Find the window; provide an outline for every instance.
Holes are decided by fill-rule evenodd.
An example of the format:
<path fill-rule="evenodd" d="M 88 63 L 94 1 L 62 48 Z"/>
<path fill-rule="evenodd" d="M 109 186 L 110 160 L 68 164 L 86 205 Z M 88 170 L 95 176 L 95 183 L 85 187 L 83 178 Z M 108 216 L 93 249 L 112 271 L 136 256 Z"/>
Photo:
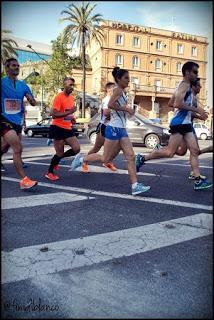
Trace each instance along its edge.
<path fill-rule="evenodd" d="M 157 70 L 161 69 L 161 62 L 158 58 L 155 62 L 155 69 Z"/>
<path fill-rule="evenodd" d="M 140 45 L 140 39 L 138 37 L 134 37 L 133 40 L 133 46 L 135 47 L 139 47 Z"/>
<path fill-rule="evenodd" d="M 131 83 L 136 84 L 137 87 L 139 84 L 139 78 L 135 77 L 131 77 Z"/>
<path fill-rule="evenodd" d="M 184 46 L 182 44 L 178 44 L 177 47 L 177 53 L 179 54 L 183 54 L 184 52 Z"/>
<path fill-rule="evenodd" d="M 207 129 L 207 126 L 203 124 L 202 123 L 202 128 Z"/>
<path fill-rule="evenodd" d="M 157 92 L 158 91 L 160 91 L 161 83 L 161 81 L 159 80 L 155 80 L 155 84 Z"/>
<path fill-rule="evenodd" d="M 135 67 L 139 67 L 139 57 L 135 56 L 132 58 L 133 69 Z"/>
<path fill-rule="evenodd" d="M 200 124 L 194 124 L 194 128 L 201 128 Z"/>
<path fill-rule="evenodd" d="M 116 44 L 121 45 L 123 44 L 123 35 L 116 35 Z"/>
<path fill-rule="evenodd" d="M 176 65 L 176 68 L 177 72 L 181 72 L 182 68 L 182 65 L 179 61 Z"/>
<path fill-rule="evenodd" d="M 156 41 L 156 49 L 158 50 L 162 50 L 162 41 L 158 41 L 160 40 Z"/>
<path fill-rule="evenodd" d="M 197 56 L 197 48 L 196 47 L 192 47 L 192 48 L 191 52 L 192 56 Z"/>
<path fill-rule="evenodd" d="M 119 54 L 117 54 L 115 58 L 116 65 L 122 65 L 123 63 L 123 59 L 121 55 Z"/>

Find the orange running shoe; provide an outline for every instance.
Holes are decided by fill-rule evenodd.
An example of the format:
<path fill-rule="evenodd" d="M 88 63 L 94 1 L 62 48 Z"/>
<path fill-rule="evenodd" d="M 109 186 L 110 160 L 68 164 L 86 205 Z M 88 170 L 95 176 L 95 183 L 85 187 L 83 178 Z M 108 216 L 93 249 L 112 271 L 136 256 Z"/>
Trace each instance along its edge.
<path fill-rule="evenodd" d="M 103 166 L 111 170 L 112 171 L 117 171 L 117 168 L 112 164 L 114 163 L 103 163 Z"/>
<path fill-rule="evenodd" d="M 20 188 L 23 189 L 29 189 L 37 185 L 39 183 L 36 181 L 34 181 L 30 179 L 26 176 L 20 181 Z"/>
<path fill-rule="evenodd" d="M 60 178 L 58 176 L 53 174 L 53 173 L 50 172 L 46 174 L 45 177 L 50 180 L 53 181 L 57 180 Z"/>
<path fill-rule="evenodd" d="M 82 167 L 82 172 L 87 173 L 89 172 L 89 167 L 87 163 L 83 162 Z"/>

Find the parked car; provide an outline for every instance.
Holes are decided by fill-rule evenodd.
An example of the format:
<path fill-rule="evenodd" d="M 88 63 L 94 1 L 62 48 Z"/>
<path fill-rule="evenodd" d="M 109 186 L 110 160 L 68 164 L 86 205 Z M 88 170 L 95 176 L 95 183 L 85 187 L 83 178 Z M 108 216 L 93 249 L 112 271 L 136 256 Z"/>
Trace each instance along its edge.
<path fill-rule="evenodd" d="M 194 123 L 193 126 L 195 130 L 197 138 L 203 140 L 210 139 L 212 137 L 211 132 L 205 124 L 199 123 Z"/>
<path fill-rule="evenodd" d="M 144 117 L 138 113 L 134 113 L 136 114 L 127 120 L 127 129 L 130 139 L 132 143 L 139 143 L 143 144 L 148 148 L 154 148 L 156 144 L 167 145 L 170 135 L 168 129 L 161 125 L 155 124 L 150 120 Z M 100 118 L 100 112 L 91 119 L 89 123 L 85 125 L 85 133 L 88 138 L 93 145 L 96 138 L 96 128 L 99 122 Z"/>
<path fill-rule="evenodd" d="M 32 137 L 37 135 L 41 135 L 44 137 L 48 137 L 50 127 L 52 118 L 50 117 L 48 118 L 46 118 L 37 123 L 38 124 L 28 126 L 24 129 L 24 133 L 29 137 Z M 84 132 L 84 124 L 80 123 L 77 122 L 77 123 L 73 125 L 73 129 L 76 130 L 76 136 L 80 135 L 78 134 Z"/>

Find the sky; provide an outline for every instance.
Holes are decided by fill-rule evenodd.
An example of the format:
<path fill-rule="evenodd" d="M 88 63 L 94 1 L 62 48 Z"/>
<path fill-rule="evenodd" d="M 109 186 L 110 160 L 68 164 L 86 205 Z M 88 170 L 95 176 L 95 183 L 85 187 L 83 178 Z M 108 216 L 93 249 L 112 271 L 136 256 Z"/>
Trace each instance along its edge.
<path fill-rule="evenodd" d="M 213 5 L 212 1 L 120 1 L 88 1 L 96 4 L 95 13 L 101 13 L 105 19 L 120 21 L 122 22 L 163 29 L 204 36 L 208 37 L 209 44 L 208 49 L 207 81 L 208 85 L 208 105 L 212 106 L 212 90 L 213 84 L 212 66 L 213 54 L 212 50 L 213 28 Z M 76 1 L 1 1 L 2 8 L 1 12 L 2 18 L 2 29 L 6 29 L 11 30 L 13 35 L 25 39 L 50 44 L 50 41 L 56 38 L 66 25 L 66 22 L 58 22 L 64 16 L 60 14 L 68 5 Z M 82 1 L 78 1 L 80 4 Z"/>

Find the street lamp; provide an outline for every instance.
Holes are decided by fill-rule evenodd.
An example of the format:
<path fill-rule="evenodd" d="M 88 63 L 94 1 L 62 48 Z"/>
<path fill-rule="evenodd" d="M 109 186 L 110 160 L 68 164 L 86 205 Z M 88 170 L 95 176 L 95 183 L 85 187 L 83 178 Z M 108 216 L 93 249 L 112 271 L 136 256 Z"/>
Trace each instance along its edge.
<path fill-rule="evenodd" d="M 43 71 L 41 68 L 41 90 L 42 88 L 41 92 L 42 90 L 41 95 L 41 102 L 42 116 L 42 118 L 44 114 L 43 105 L 43 92 L 44 92 L 43 88 L 44 90 L 43 85 Z M 28 44 L 27 47 L 29 48 L 42 60 L 51 68 L 51 67 L 47 61 L 36 52 L 30 44 Z"/>

